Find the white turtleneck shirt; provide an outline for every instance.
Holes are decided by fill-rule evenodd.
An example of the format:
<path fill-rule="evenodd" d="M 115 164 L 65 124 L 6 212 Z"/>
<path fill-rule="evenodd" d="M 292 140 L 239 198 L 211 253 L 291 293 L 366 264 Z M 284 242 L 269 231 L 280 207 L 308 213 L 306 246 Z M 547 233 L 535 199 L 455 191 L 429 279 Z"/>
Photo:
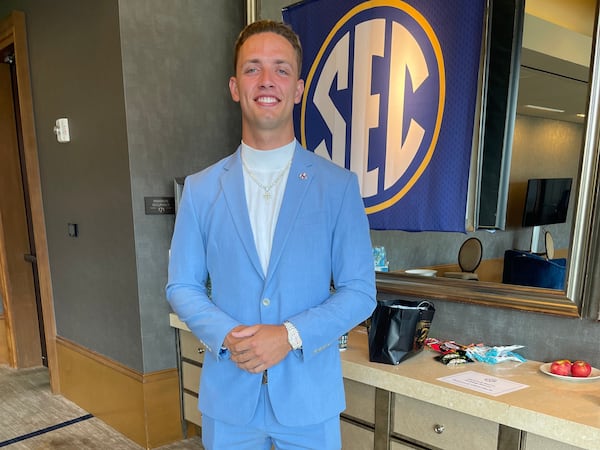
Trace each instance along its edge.
<path fill-rule="evenodd" d="M 285 146 L 271 150 L 257 150 L 250 147 L 242 141 L 241 158 L 242 156 L 246 201 L 255 244 L 264 274 L 267 274 L 271 251 L 273 237 L 283 197 L 296 142 L 295 140 Z"/>

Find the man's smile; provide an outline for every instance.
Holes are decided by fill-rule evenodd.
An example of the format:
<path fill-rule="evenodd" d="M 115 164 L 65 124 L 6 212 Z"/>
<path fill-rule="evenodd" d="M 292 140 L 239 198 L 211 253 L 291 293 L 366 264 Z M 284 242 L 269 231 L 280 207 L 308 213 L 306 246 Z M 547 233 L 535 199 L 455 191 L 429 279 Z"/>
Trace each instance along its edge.
<path fill-rule="evenodd" d="M 255 99 L 256 102 L 260 103 L 264 103 L 269 104 L 278 103 L 279 101 L 280 100 L 275 97 L 271 96 L 260 96 Z"/>

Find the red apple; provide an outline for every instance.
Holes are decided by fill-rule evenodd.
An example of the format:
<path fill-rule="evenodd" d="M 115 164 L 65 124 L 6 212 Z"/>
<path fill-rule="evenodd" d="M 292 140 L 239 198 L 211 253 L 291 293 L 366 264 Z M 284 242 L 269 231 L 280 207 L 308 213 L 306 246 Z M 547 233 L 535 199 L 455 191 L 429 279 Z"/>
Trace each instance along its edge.
<path fill-rule="evenodd" d="M 587 377 L 591 374 L 592 368 L 588 362 L 580 360 L 578 360 L 572 363 L 571 369 L 571 373 L 573 377 Z"/>
<path fill-rule="evenodd" d="M 571 367 L 572 365 L 570 360 L 562 359 L 564 360 L 557 360 L 552 362 L 550 368 L 550 373 L 563 376 L 571 376 Z"/>

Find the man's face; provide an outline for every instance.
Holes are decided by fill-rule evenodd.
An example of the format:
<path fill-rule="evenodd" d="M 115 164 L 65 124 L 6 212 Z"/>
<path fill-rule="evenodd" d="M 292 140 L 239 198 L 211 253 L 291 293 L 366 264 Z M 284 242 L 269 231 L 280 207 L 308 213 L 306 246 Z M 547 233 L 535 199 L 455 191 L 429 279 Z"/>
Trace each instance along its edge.
<path fill-rule="evenodd" d="M 293 46 L 283 37 L 270 31 L 253 35 L 246 40 L 239 51 L 235 77 L 231 77 L 229 85 L 233 100 L 240 103 L 242 114 L 244 132 L 257 133 L 274 131 L 278 132 L 293 133 L 292 115 L 294 105 L 300 102 L 305 84 L 299 78 L 296 55 Z"/>

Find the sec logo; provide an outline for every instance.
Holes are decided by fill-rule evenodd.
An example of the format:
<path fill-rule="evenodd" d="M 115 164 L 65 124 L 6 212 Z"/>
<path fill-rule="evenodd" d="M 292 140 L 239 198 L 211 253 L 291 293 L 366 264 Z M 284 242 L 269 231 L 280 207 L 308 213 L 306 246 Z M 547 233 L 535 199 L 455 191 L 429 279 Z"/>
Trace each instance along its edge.
<path fill-rule="evenodd" d="M 443 118 L 445 97 L 445 72 L 442 51 L 434 30 L 422 14 L 404 1 L 374 0 L 359 4 L 344 15 L 329 32 L 306 76 L 305 91 L 300 110 L 300 131 L 302 144 L 308 148 L 357 174 L 367 214 L 384 210 L 397 202 L 410 190 L 424 172 L 434 154 Z"/>

